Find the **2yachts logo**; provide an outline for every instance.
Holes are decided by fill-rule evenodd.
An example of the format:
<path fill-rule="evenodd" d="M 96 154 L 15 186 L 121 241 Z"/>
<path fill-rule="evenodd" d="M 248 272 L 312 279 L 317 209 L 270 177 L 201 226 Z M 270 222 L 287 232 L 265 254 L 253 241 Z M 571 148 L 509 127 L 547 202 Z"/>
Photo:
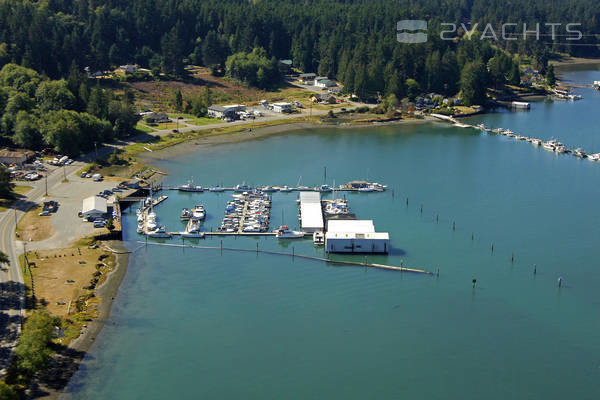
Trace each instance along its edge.
<path fill-rule="evenodd" d="M 480 33 L 474 37 L 483 40 L 492 40 L 496 41 L 503 40 L 509 41 L 518 39 L 529 40 L 535 39 L 539 41 L 542 36 L 544 40 L 555 40 L 560 37 L 568 41 L 575 41 L 579 40 L 583 37 L 583 33 L 576 28 L 582 25 L 581 23 L 570 23 L 566 24 L 556 23 L 544 23 L 543 26 L 539 23 L 531 24 L 504 23 L 494 28 L 493 24 L 468 24 L 440 23 L 440 39 L 450 41 L 456 40 L 459 36 L 459 31 L 462 31 L 461 37 L 471 40 L 475 31 Z M 397 22 L 397 41 L 403 43 L 422 43 L 427 42 L 428 38 L 427 32 L 428 28 L 428 21 L 420 20 L 401 20 Z"/>
<path fill-rule="evenodd" d="M 397 22 L 397 38 L 398 42 L 405 43 L 423 43 L 427 41 L 427 32 L 428 26 L 427 21 L 421 20 L 402 20 Z"/>

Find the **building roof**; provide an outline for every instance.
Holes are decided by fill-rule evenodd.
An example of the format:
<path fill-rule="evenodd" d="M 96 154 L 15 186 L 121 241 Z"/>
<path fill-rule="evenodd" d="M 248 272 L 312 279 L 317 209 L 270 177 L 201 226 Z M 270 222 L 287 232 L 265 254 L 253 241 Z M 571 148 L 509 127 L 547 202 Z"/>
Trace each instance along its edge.
<path fill-rule="evenodd" d="M 301 223 L 302 229 L 315 229 L 322 230 L 324 226 L 322 213 L 322 209 L 320 203 L 301 203 L 300 209 L 301 211 Z"/>
<path fill-rule="evenodd" d="M 285 65 L 291 66 L 292 64 L 292 60 L 288 59 L 282 59 L 284 60 L 280 60 L 280 64 L 281 63 Z"/>
<path fill-rule="evenodd" d="M 228 110 L 228 108 L 221 106 L 216 105 L 212 105 L 208 107 L 208 110 L 220 112 L 224 112 Z"/>
<path fill-rule="evenodd" d="M 16 158 L 20 159 L 24 157 L 29 157 L 33 155 L 33 154 L 34 153 L 30 152 L 12 151 L 7 149 L 4 149 L 0 150 L 0 157 L 7 158 Z"/>
<path fill-rule="evenodd" d="M 83 214 L 90 213 L 107 213 L 107 200 L 101 197 L 97 196 L 91 196 L 83 200 L 82 211 Z"/>
<path fill-rule="evenodd" d="M 320 196 L 320 192 L 304 191 L 300 193 L 300 200 L 301 222 L 302 229 L 315 229 L 322 230 L 324 226 Z"/>
<path fill-rule="evenodd" d="M 298 76 L 301 78 L 311 78 L 316 76 L 316 74 L 314 73 L 303 73 Z"/>
<path fill-rule="evenodd" d="M 327 226 L 327 233 L 375 233 L 375 228 L 372 220 L 329 220 Z"/>
<path fill-rule="evenodd" d="M 320 205 L 321 196 L 319 192 L 311 191 L 301 191 L 300 194 L 300 200 L 301 204 L 304 203 L 316 203 Z"/>

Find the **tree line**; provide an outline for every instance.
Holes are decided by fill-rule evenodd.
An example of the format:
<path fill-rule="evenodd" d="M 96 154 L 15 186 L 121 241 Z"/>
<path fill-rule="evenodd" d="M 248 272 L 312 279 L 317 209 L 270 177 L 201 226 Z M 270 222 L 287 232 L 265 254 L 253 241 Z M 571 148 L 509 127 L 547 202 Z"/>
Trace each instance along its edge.
<path fill-rule="evenodd" d="M 135 132 L 135 126 L 139 118 L 133 104 L 133 96 L 127 92 L 120 98 L 116 97 L 113 92 L 103 89 L 98 85 L 90 85 L 87 76 L 81 73 L 75 63 L 65 79 L 51 80 L 32 69 L 19 65 L 10 63 L 4 65 L 0 71 L 0 141 L 2 145 L 17 146 L 35 150 L 41 150 L 48 147 L 58 153 L 74 156 L 93 150 L 95 145 L 117 138 L 121 138 Z"/>
<path fill-rule="evenodd" d="M 488 70 L 490 60 L 502 54 L 517 54 L 532 57 L 536 68 L 544 72 L 551 52 L 562 52 L 579 56 L 599 56 L 594 36 L 584 36 L 580 41 L 566 41 L 563 35 L 552 38 L 545 35 L 539 40 L 525 40 L 518 35 L 517 40 L 481 41 L 476 34 L 469 40 L 461 28 L 457 30 L 458 40 L 442 40 L 438 37 L 444 23 L 492 24 L 498 30 L 502 22 L 535 24 L 558 23 L 581 22 L 580 30 L 585 34 L 599 32 L 600 23 L 595 0 L 581 0 L 576 2 L 536 0 L 514 0 L 509 3 L 499 0 L 429 0 L 417 2 L 409 0 L 276 0 L 247 1 L 237 0 L 212 1 L 204 0 L 75 0 L 20 1 L 0 0 L 0 64 L 12 62 L 34 69 L 54 79 L 67 78 L 73 63 L 96 70 L 107 69 L 128 62 L 134 62 L 171 76 L 183 76 L 186 63 L 207 66 L 216 73 L 224 73 L 229 62 L 231 76 L 260 87 L 271 87 L 279 77 L 270 71 L 271 59 L 291 59 L 301 70 L 339 79 L 348 90 L 362 97 L 395 94 L 398 98 L 410 96 L 416 89 L 454 95 L 460 90 L 461 77 L 477 75 L 472 73 L 481 64 Z M 401 19 L 426 19 L 429 24 L 429 40 L 422 44 L 401 44 L 396 39 L 396 22 Z M 497 84 L 500 80 L 515 81 L 515 66 L 494 61 L 486 78 L 488 84 Z M 267 62 L 258 62 L 262 68 L 248 67 L 248 57 L 260 49 L 264 49 Z"/>

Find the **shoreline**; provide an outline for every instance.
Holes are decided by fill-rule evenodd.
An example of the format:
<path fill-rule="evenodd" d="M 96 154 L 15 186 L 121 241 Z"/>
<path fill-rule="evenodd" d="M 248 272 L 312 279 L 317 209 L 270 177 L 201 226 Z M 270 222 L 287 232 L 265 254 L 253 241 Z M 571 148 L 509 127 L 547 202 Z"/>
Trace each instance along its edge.
<path fill-rule="evenodd" d="M 101 298 L 98 317 L 87 323 L 87 328 L 65 348 L 56 354 L 46 371 L 32 380 L 27 398 L 34 399 L 40 398 L 54 400 L 60 399 L 72 377 L 78 370 L 83 359 L 94 343 L 97 336 L 103 329 L 110 315 L 112 306 L 128 268 L 130 251 L 124 245 L 122 241 L 114 240 L 102 243 L 115 254 L 115 268 L 108 276 L 105 282 L 95 290 L 95 295 Z"/>
<path fill-rule="evenodd" d="M 285 123 L 257 128 L 250 131 L 248 129 L 232 132 L 206 136 L 194 139 L 187 140 L 164 148 L 150 152 L 142 152 L 135 155 L 143 162 L 151 163 L 153 161 L 159 161 L 168 158 L 192 154 L 211 147 L 226 144 L 232 144 L 295 132 L 300 130 L 323 129 L 364 129 L 372 127 L 390 126 L 411 124 L 419 124 L 439 121 L 433 117 L 427 116 L 422 119 L 403 119 L 392 121 L 357 124 L 342 123 L 334 124 L 322 124 L 307 122 Z"/>

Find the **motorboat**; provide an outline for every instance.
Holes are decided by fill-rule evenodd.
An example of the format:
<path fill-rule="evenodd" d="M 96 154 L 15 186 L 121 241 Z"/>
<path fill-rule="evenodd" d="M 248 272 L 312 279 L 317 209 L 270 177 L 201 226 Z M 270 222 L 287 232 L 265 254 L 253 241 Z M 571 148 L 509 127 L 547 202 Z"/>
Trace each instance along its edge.
<path fill-rule="evenodd" d="M 304 237 L 304 233 L 300 231 L 294 231 L 290 229 L 288 225 L 282 225 L 275 231 L 276 235 L 276 237 L 281 239 L 290 238 L 300 238 Z"/>
<path fill-rule="evenodd" d="M 313 190 L 312 188 L 305 186 L 302 185 L 295 188 L 299 191 L 309 191 Z"/>
<path fill-rule="evenodd" d="M 265 186 L 261 188 L 262 193 L 263 192 L 275 192 L 278 190 L 275 187 L 271 186 Z"/>
<path fill-rule="evenodd" d="M 565 146 L 561 144 L 555 147 L 554 150 L 557 153 L 567 153 L 568 151 Z"/>
<path fill-rule="evenodd" d="M 554 151 L 556 147 L 562 146 L 562 143 L 559 142 L 553 139 L 542 143 L 544 144 L 543 145 L 543 148 L 547 150 Z"/>
<path fill-rule="evenodd" d="M 212 192 L 224 192 L 225 190 L 225 188 L 218 185 L 210 188 L 209 187 L 209 191 Z"/>
<path fill-rule="evenodd" d="M 180 219 L 184 221 L 185 221 L 189 220 L 192 216 L 192 212 L 187 208 L 183 208 L 181 212 Z"/>
<path fill-rule="evenodd" d="M 478 124 L 477 127 L 479 129 L 482 131 L 486 131 L 486 132 L 490 130 L 486 127 L 486 125 L 482 123 L 480 124 Z"/>
<path fill-rule="evenodd" d="M 578 148 L 573 151 L 573 153 L 574 155 L 580 158 L 586 158 L 587 156 L 587 155 L 583 149 L 579 148 Z"/>
<path fill-rule="evenodd" d="M 171 234 L 167 232 L 165 226 L 161 226 L 156 229 L 148 233 L 147 235 L 154 238 L 170 238 Z"/>
<path fill-rule="evenodd" d="M 374 192 L 375 190 L 373 186 L 364 186 L 366 187 L 361 187 L 357 190 L 360 192 Z"/>
<path fill-rule="evenodd" d="M 536 146 L 540 146 L 542 143 L 542 141 L 541 140 L 536 138 L 532 138 L 531 141 L 532 144 Z"/>
<path fill-rule="evenodd" d="M 316 245 L 324 245 L 324 236 L 323 232 L 319 231 L 317 231 L 313 233 L 313 243 Z"/>
<path fill-rule="evenodd" d="M 320 192 L 331 192 L 333 189 L 327 185 L 325 184 L 324 184 L 320 186 L 319 189 Z"/>
<path fill-rule="evenodd" d="M 600 161 L 600 153 L 593 153 L 595 154 L 591 154 L 587 155 L 587 158 L 591 161 L 596 161 L 596 162 Z"/>
<path fill-rule="evenodd" d="M 189 181 L 188 183 L 177 187 L 177 190 L 184 192 L 203 192 L 203 190 L 204 190 L 202 186 L 199 186 L 193 185 L 193 181 Z"/>
<path fill-rule="evenodd" d="M 185 238 L 199 238 L 204 237 L 204 233 L 202 232 L 201 231 L 200 224 L 198 220 L 191 220 L 188 225 L 187 229 L 185 231 L 181 232 L 180 233 L 181 236 Z"/>
<path fill-rule="evenodd" d="M 200 220 L 204 220 L 206 215 L 205 210 L 203 205 L 196 205 L 193 211 L 192 212 L 192 218 L 195 219 Z"/>
<path fill-rule="evenodd" d="M 282 187 L 280 187 L 280 192 L 291 192 L 292 190 L 292 188 L 291 188 L 286 185 Z"/>
<path fill-rule="evenodd" d="M 234 189 L 235 192 L 249 192 L 253 190 L 253 188 L 245 184 L 241 184 L 243 185 L 236 185 Z"/>
<path fill-rule="evenodd" d="M 156 214 L 152 211 L 149 213 L 148 214 L 146 220 L 146 227 L 147 231 L 154 231 L 156 228 L 157 230 L 157 225 Z"/>

